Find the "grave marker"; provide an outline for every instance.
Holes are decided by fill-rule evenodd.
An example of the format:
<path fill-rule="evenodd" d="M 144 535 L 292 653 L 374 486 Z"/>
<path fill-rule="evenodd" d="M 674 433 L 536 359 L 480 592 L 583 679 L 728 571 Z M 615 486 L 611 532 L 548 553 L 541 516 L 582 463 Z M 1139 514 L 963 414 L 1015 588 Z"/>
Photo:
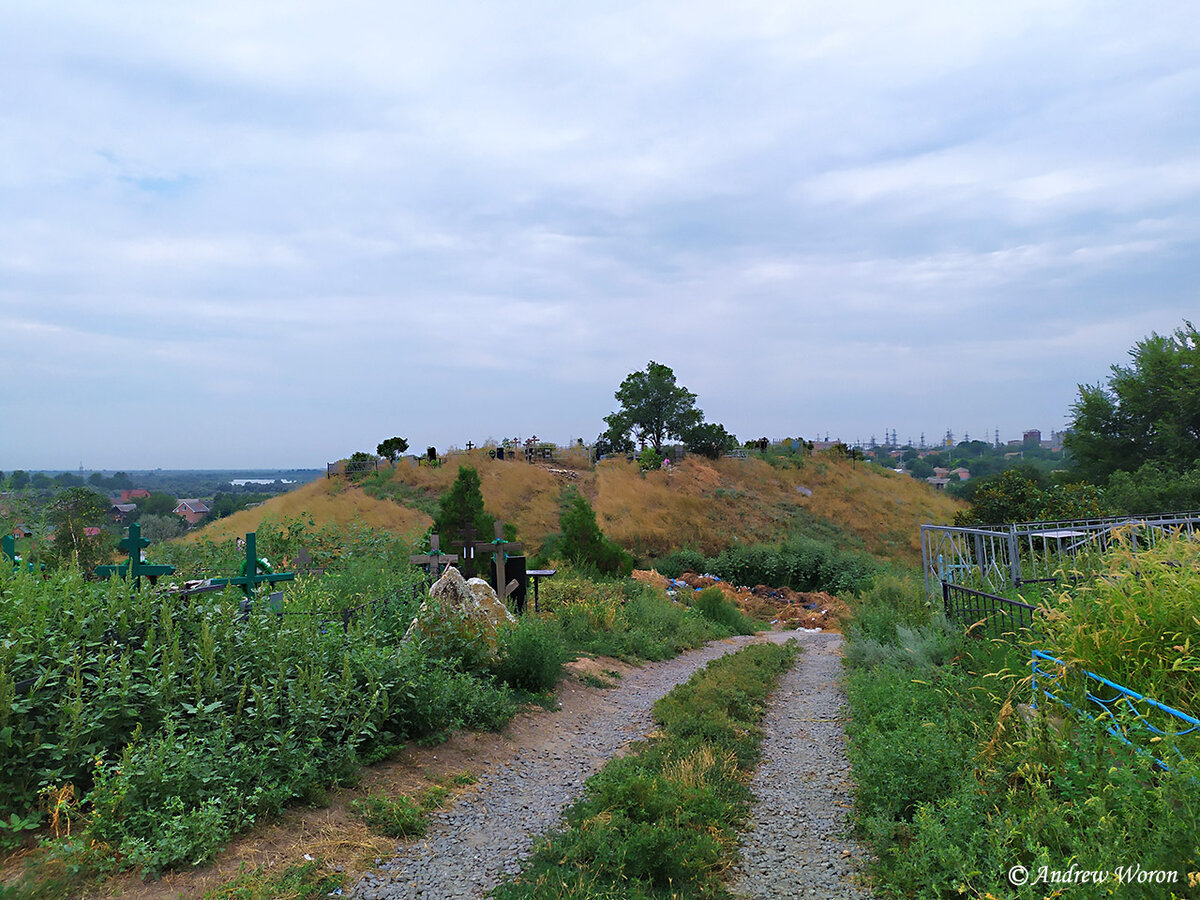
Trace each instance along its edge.
<path fill-rule="evenodd" d="M 458 561 L 458 556 L 454 554 L 447 554 L 440 550 L 440 536 L 435 533 L 430 536 L 430 551 L 426 554 L 410 555 L 410 563 L 423 566 L 428 574 L 436 581 L 443 566 L 447 567 L 451 564 Z"/>
<path fill-rule="evenodd" d="M 520 543 L 512 542 L 506 542 L 503 536 L 503 524 L 498 519 L 495 523 L 495 539 L 487 542 L 480 542 L 475 545 L 476 549 L 483 550 L 492 554 L 496 590 L 498 598 L 503 602 L 515 586 L 505 580 L 505 561 L 510 550 L 517 554 L 522 551 L 523 547 Z"/>
<path fill-rule="evenodd" d="M 241 574 L 236 577 L 211 579 L 210 586 L 221 587 L 233 584 L 240 585 L 248 599 L 254 599 L 257 585 L 262 583 L 271 584 L 281 581 L 291 581 L 295 579 L 295 572 L 274 573 L 266 560 L 258 557 L 256 553 L 256 532 L 249 532 L 245 536 L 246 558 L 241 567 Z M 259 569 L 266 569 L 263 573 L 259 575 Z"/>
<path fill-rule="evenodd" d="M 140 580 L 143 575 L 147 576 L 152 586 L 159 576 L 174 574 L 175 568 L 169 565 L 153 565 L 145 563 L 141 557 L 142 550 L 150 545 L 151 541 L 141 536 L 140 523 L 135 522 L 128 526 L 128 535 L 116 545 L 128 554 L 127 560 L 122 563 L 96 566 L 95 574 L 100 577 L 133 577 L 136 590 L 140 590 Z"/>

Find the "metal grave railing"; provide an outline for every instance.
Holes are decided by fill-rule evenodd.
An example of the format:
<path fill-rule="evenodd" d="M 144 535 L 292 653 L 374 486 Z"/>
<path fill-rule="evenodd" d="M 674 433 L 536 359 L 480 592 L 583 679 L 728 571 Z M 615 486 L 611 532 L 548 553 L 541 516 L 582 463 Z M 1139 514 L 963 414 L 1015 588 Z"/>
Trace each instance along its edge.
<path fill-rule="evenodd" d="M 1087 709 L 1081 709 L 1062 695 L 1063 682 L 1068 667 L 1059 659 L 1040 650 L 1033 650 L 1031 660 L 1033 705 L 1036 709 L 1039 697 L 1045 697 L 1101 724 L 1109 734 L 1151 759 L 1158 768 L 1168 772 L 1170 766 L 1130 739 L 1132 732 L 1148 735 L 1149 739 L 1173 739 L 1190 734 L 1200 734 L 1200 719 L 1166 705 L 1087 670 L 1083 670 L 1086 701 L 1098 709 L 1098 716 Z M 1180 760 L 1186 758 L 1172 742 L 1171 748 Z M 1167 728 L 1161 727 L 1150 720 L 1152 715 Z"/>
<path fill-rule="evenodd" d="M 1161 537 L 1179 532 L 1191 535 L 1200 532 L 1200 512 L 1183 512 L 1137 517 L 1126 516 L 1063 521 L 1015 523 L 995 526 L 956 527 L 927 524 L 921 526 L 921 548 L 927 591 L 931 600 L 935 597 L 938 583 L 946 581 L 976 587 L 982 591 L 999 592 L 1028 583 L 1056 580 L 1065 572 L 1068 576 L 1084 563 L 1088 551 L 1104 551 L 1122 535 L 1136 549 L 1154 546 Z"/>
<path fill-rule="evenodd" d="M 999 638 L 1017 633 L 1020 629 L 1032 629 L 1037 607 L 1015 600 L 942 581 L 943 607 L 946 618 L 971 629 L 973 634 Z"/>

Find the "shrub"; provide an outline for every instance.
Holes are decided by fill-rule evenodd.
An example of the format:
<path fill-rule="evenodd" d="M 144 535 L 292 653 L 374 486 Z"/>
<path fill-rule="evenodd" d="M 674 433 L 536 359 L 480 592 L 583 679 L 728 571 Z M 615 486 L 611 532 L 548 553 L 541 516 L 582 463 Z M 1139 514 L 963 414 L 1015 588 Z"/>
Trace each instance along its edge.
<path fill-rule="evenodd" d="M 720 590 L 709 586 L 695 595 L 691 603 L 692 608 L 700 612 L 704 618 L 727 629 L 734 634 L 749 635 L 758 630 L 754 622 L 743 614 L 737 607 L 728 600 Z"/>
<path fill-rule="evenodd" d="M 514 688 L 532 693 L 540 693 L 554 689 L 561 678 L 567 654 L 558 622 L 549 619 L 526 614 L 516 625 L 500 632 L 500 660 L 497 673 L 500 678 Z"/>
<path fill-rule="evenodd" d="M 576 566 L 582 568 L 593 568 L 601 574 L 626 577 L 632 572 L 634 561 L 632 555 L 604 535 L 597 523 L 594 511 L 585 497 L 572 487 L 564 492 L 560 520 L 561 533 L 555 545 L 556 552 Z"/>

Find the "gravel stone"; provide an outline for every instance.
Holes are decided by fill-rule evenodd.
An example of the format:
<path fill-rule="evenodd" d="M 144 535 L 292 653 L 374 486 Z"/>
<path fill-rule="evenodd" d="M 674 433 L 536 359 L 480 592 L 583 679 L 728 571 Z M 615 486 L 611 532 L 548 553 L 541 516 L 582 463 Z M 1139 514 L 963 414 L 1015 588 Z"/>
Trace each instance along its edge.
<path fill-rule="evenodd" d="M 793 630 L 720 640 L 661 663 L 649 664 L 626 675 L 617 686 L 600 694 L 599 704 L 583 712 L 563 712 L 543 725 L 544 736 L 523 748 L 505 766 L 479 779 L 474 790 L 441 816 L 433 818 L 425 838 L 397 846 L 394 858 L 383 862 L 376 873 L 364 876 L 347 895 L 366 900 L 431 900 L 435 898 L 484 898 L 504 877 L 516 874 L 537 837 L 560 825 L 563 810 L 582 795 L 583 782 L 628 744 L 647 735 L 654 727 L 651 715 L 652 704 L 709 662 L 754 642 L 822 637 Z"/>
<path fill-rule="evenodd" d="M 751 785 L 756 798 L 747 830 L 742 835 L 742 859 L 730 884 L 734 896 L 745 899 L 817 897 L 832 900 L 868 900 L 870 894 L 851 880 L 864 853 L 856 843 L 845 837 L 850 828 L 849 813 L 852 808 L 850 769 L 846 755 L 843 722 L 844 694 L 841 688 L 841 635 L 830 633 L 803 633 L 798 637 L 803 649 L 795 666 L 784 675 L 771 698 L 763 725 L 765 733 L 761 762 Z"/>

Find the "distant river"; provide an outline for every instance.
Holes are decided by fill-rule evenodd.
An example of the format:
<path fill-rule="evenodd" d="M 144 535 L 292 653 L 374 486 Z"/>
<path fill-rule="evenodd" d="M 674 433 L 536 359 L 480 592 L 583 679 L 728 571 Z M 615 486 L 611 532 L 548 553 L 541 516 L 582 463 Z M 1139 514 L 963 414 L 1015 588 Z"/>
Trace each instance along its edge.
<path fill-rule="evenodd" d="M 244 479 L 234 479 L 229 482 L 233 485 L 238 486 L 248 484 L 271 484 L 275 483 L 276 479 L 246 478 Z M 280 481 L 284 484 L 295 484 L 297 481 L 283 479 Z"/>

